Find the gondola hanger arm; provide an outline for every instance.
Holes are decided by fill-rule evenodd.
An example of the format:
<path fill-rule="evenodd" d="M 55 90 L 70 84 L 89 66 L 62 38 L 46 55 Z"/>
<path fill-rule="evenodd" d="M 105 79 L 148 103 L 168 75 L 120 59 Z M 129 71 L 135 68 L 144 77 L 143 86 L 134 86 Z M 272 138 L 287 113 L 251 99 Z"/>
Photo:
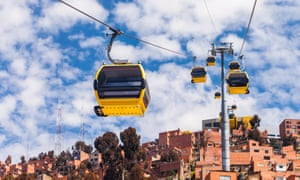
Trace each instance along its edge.
<path fill-rule="evenodd" d="M 106 35 L 108 35 L 106 36 L 111 35 L 111 38 L 108 46 L 107 47 L 107 55 L 109 60 L 114 64 L 121 64 L 128 63 L 128 60 L 117 60 L 112 58 L 110 54 L 112 47 L 114 41 L 117 36 L 123 34 L 123 32 L 119 30 L 114 29 L 110 27 L 109 29 L 114 33 L 110 34 L 107 33 Z"/>

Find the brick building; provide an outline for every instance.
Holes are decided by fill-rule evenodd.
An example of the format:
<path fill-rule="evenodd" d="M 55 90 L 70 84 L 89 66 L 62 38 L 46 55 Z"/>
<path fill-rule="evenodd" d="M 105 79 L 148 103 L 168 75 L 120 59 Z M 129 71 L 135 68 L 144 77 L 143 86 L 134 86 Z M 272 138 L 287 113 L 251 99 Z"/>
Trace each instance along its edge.
<path fill-rule="evenodd" d="M 176 130 L 163 132 L 161 133 L 159 133 L 159 147 L 163 149 L 164 148 L 175 148 L 180 151 L 180 157 L 183 159 L 185 163 L 187 163 L 191 162 L 192 158 L 193 148 L 195 141 L 195 134 L 188 131 L 182 131 L 179 129 Z"/>
<path fill-rule="evenodd" d="M 300 139 L 300 119 L 285 119 L 280 123 L 279 127 L 280 137 L 283 138 L 288 136 L 292 136 L 297 138 L 298 142 Z"/>

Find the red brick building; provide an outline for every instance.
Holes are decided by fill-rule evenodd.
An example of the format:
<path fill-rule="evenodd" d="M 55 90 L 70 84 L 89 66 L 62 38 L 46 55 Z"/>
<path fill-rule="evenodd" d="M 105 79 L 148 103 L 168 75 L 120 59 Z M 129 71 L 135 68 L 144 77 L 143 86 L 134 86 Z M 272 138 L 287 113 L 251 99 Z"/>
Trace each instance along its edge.
<path fill-rule="evenodd" d="M 283 138 L 288 136 L 292 136 L 297 138 L 299 141 L 300 137 L 300 119 L 285 119 L 280 123 L 279 127 L 280 137 Z"/>
<path fill-rule="evenodd" d="M 180 151 L 180 156 L 184 161 L 185 163 L 189 163 L 192 159 L 193 148 L 195 141 L 195 137 L 194 133 L 187 131 L 182 131 L 179 129 L 176 130 L 163 132 L 161 133 L 159 133 L 159 147 L 162 148 L 175 148 Z"/>

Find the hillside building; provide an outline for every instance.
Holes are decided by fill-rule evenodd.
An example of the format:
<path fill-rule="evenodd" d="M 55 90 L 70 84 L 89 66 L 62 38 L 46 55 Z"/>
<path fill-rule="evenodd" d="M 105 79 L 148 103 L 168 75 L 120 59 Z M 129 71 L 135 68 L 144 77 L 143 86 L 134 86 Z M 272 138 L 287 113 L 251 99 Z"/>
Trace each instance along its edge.
<path fill-rule="evenodd" d="M 291 136 L 296 137 L 299 142 L 300 140 L 300 119 L 285 119 L 280 123 L 279 128 L 280 136 L 282 139 L 286 137 Z"/>

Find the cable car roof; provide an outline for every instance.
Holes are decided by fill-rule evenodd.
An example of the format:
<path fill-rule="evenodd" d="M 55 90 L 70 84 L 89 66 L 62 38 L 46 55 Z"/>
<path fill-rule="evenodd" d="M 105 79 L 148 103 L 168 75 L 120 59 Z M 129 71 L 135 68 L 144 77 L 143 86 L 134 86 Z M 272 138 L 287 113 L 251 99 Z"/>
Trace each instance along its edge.
<path fill-rule="evenodd" d="M 208 56 L 206 60 L 209 62 L 215 62 L 216 61 L 216 57 L 214 56 Z"/>
<path fill-rule="evenodd" d="M 200 76 L 205 76 L 206 74 L 207 73 L 205 68 L 200 66 L 196 67 L 195 66 L 192 70 L 191 75 L 193 76 L 197 76 L 195 77 Z"/>
<path fill-rule="evenodd" d="M 239 70 L 240 68 L 240 63 L 237 61 L 232 61 L 231 63 L 230 61 L 229 68 L 231 70 Z"/>

